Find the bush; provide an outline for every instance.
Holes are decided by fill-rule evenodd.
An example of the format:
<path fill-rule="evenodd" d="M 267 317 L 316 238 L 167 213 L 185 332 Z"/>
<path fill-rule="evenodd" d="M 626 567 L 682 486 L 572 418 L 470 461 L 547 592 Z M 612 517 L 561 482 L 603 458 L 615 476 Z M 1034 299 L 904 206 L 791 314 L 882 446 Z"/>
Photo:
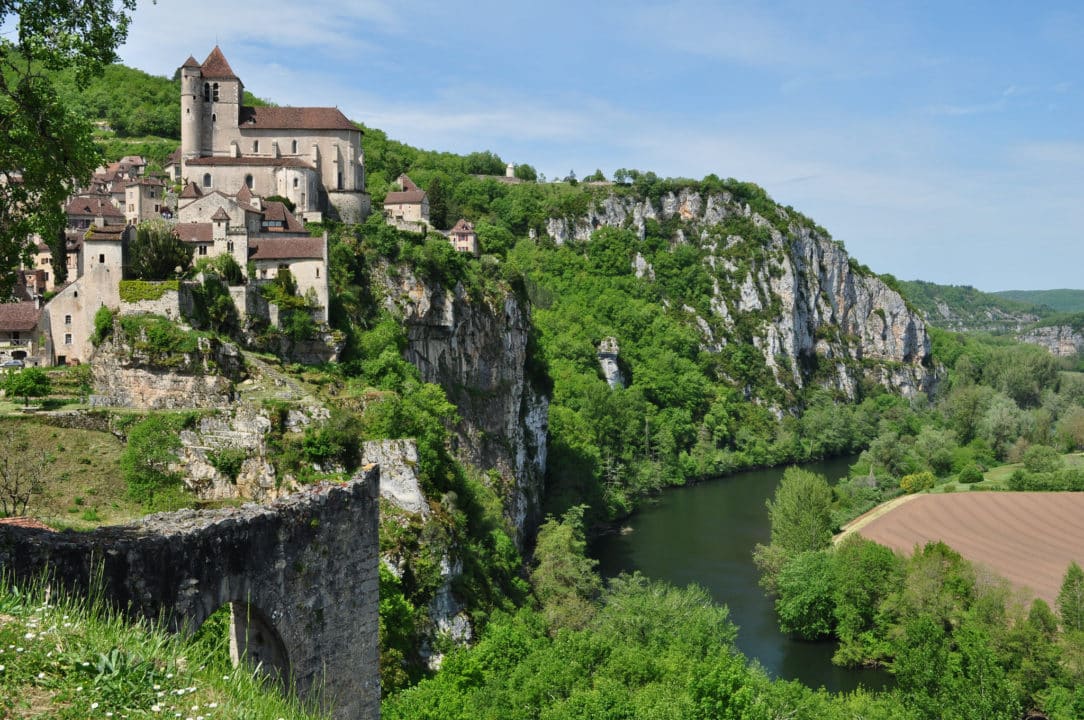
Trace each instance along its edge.
<path fill-rule="evenodd" d="M 957 477 L 958 482 L 966 484 L 970 484 L 980 482 L 984 479 L 984 474 L 976 464 L 972 463 L 965 466 L 959 473 Z"/>
<path fill-rule="evenodd" d="M 92 344 L 96 347 L 112 335 L 113 331 L 115 312 L 103 304 L 102 305 L 95 314 L 94 319 L 94 330 L 91 338 Z"/>
<path fill-rule="evenodd" d="M 922 472 L 905 475 L 900 481 L 900 488 L 907 493 L 915 493 L 930 489 L 936 484 L 936 477 L 929 471 Z"/>
<path fill-rule="evenodd" d="M 146 300 L 157 300 L 162 298 L 166 291 L 178 291 L 180 282 L 174 279 L 161 281 L 133 280 L 120 280 L 118 288 L 121 301 L 127 303 L 135 303 Z"/>
<path fill-rule="evenodd" d="M 170 468 L 177 460 L 176 450 L 180 448 L 179 431 L 189 424 L 191 416 L 184 414 L 156 414 L 148 417 L 134 425 L 128 432 L 127 445 L 121 457 L 121 471 L 128 488 L 129 498 L 153 508 L 158 495 L 168 496 L 181 485 L 181 474 Z"/>
<path fill-rule="evenodd" d="M 223 448 L 208 453 L 208 460 L 213 467 L 232 481 L 236 481 L 244 462 L 247 457 L 247 453 L 243 450 L 238 448 Z"/>

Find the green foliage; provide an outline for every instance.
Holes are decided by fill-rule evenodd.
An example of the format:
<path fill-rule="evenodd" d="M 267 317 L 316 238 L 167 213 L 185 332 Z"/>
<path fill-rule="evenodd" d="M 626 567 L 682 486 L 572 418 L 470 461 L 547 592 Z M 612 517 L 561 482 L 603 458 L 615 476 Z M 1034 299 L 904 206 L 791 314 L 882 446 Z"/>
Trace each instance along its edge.
<path fill-rule="evenodd" d="M 583 525 L 584 506 L 569 508 L 560 521 L 550 517 L 538 530 L 535 552 L 536 566 L 531 574 L 531 581 L 552 633 L 564 628 L 580 629 L 588 624 L 594 613 L 593 603 L 602 585 L 594 571 L 598 562 L 585 556 L 586 544 Z"/>
<path fill-rule="evenodd" d="M 791 467 L 786 470 L 773 498 L 766 502 L 771 526 L 771 544 L 780 548 L 790 557 L 802 552 L 820 550 L 829 546 L 832 535 L 832 526 L 829 512 L 832 499 L 832 492 L 824 476 L 796 467 Z"/>
<path fill-rule="evenodd" d="M 983 481 L 985 475 L 980 468 L 974 463 L 969 463 L 961 469 L 957 476 L 957 481 L 964 484 L 971 484 Z"/>
<path fill-rule="evenodd" d="M 183 329 L 172 321 L 162 316 L 144 314 L 140 315 L 125 315 L 120 318 L 119 324 L 126 340 L 134 351 L 147 354 L 154 362 L 164 365 L 176 365 L 181 363 L 186 355 L 197 352 L 199 348 L 200 333 Z"/>
<path fill-rule="evenodd" d="M 1020 321 L 1016 319 L 1049 314 L 1051 309 L 1045 301 L 1014 296 L 1010 293 L 986 293 L 969 286 L 940 285 L 923 281 L 896 281 L 900 293 L 924 313 L 930 323 L 945 326 L 957 330 L 1015 330 Z M 941 311 L 941 307 L 947 307 L 951 318 L 946 318 Z M 990 320 L 994 317 L 1008 317 L 1007 321 Z"/>
<path fill-rule="evenodd" d="M 87 83 L 116 58 L 115 49 L 125 41 L 134 0 L 111 1 L 91 0 L 80 5 L 78 14 L 68 7 L 38 0 L 4 4 L 0 10 L 0 24 L 9 29 L 0 38 L 0 167 L 9 176 L 18 175 L 20 182 L 0 182 L 0 297 L 8 298 L 15 283 L 14 269 L 30 257 L 26 238 L 36 233 L 42 238 L 58 238 L 65 226 L 64 202 L 75 188 L 86 184 L 101 158 L 91 139 L 91 124 L 61 96 L 55 81 L 56 73 L 69 72 L 79 83 Z"/>
<path fill-rule="evenodd" d="M 801 552 L 789 559 L 783 566 L 776 581 L 777 596 L 775 606 L 779 619 L 779 627 L 784 632 L 808 640 L 820 639 L 831 634 L 835 626 L 833 579 L 833 556 L 825 550 Z"/>
<path fill-rule="evenodd" d="M 1084 631 L 1084 571 L 1074 560 L 1068 567 L 1056 600 L 1056 605 L 1063 629 L 1067 631 Z"/>
<path fill-rule="evenodd" d="M 131 241 L 128 254 L 129 258 L 129 270 L 135 278 L 146 280 L 160 280 L 173 279 L 187 272 L 191 265 L 195 247 L 182 241 L 170 225 L 160 220 L 142 222 L 136 229 L 135 238 Z"/>
<path fill-rule="evenodd" d="M 916 493 L 931 489 L 936 483 L 937 478 L 930 471 L 921 471 L 923 472 L 914 473 L 903 476 L 900 480 L 900 488 L 906 493 Z"/>
<path fill-rule="evenodd" d="M 161 299 L 167 291 L 177 291 L 179 287 L 179 280 L 174 279 L 158 281 L 134 280 L 119 280 L 118 287 L 121 301 L 127 303 L 135 303 L 143 301 L 151 301 Z"/>
<path fill-rule="evenodd" d="M 195 266 L 197 271 L 215 275 L 231 286 L 239 286 L 245 283 L 244 271 L 231 254 L 221 254 L 208 258 L 202 258 L 197 261 Z"/>
<path fill-rule="evenodd" d="M 149 509 L 168 509 L 179 501 L 182 479 L 180 474 L 170 467 L 177 462 L 176 452 L 181 445 L 178 433 L 192 421 L 191 415 L 162 413 L 149 416 L 132 426 L 127 432 L 127 445 L 121 457 L 121 474 L 128 488 L 129 496 Z"/>
<path fill-rule="evenodd" d="M 993 293 L 993 295 L 1030 306 L 1047 307 L 1059 312 L 1072 313 L 1084 312 L 1084 294 L 1081 290 L 1065 289 L 1055 289 L 1053 290 L 1026 290 L 1004 291 Z"/>
<path fill-rule="evenodd" d="M 229 447 L 224 447 L 212 451 L 207 454 L 208 461 L 213 467 L 232 481 L 236 481 L 244 462 L 248 458 L 248 454 L 244 449 Z"/>
<path fill-rule="evenodd" d="M 1062 469 L 1064 463 L 1059 453 L 1052 447 L 1041 445 L 1031 445 L 1024 453 L 1022 460 L 1025 470 L 1031 473 L 1052 473 Z"/>
<path fill-rule="evenodd" d="M 23 397 L 25 406 L 29 406 L 29 397 L 44 397 L 50 394 L 52 390 L 52 385 L 50 377 L 41 367 L 27 367 L 19 371 L 8 375 L 3 380 L 3 387 L 9 396 Z"/>

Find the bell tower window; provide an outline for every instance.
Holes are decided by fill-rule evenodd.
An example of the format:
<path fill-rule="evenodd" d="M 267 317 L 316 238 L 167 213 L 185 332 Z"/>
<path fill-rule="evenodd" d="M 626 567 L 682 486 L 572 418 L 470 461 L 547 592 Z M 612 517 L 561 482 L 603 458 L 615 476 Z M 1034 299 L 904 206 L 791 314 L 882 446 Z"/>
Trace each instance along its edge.
<path fill-rule="evenodd" d="M 212 101 L 217 102 L 219 101 L 219 83 L 213 83 L 212 88 Z"/>
<path fill-rule="evenodd" d="M 253 175 L 247 174 L 245 177 L 245 185 L 251 190 L 254 184 Z"/>
<path fill-rule="evenodd" d="M 205 173 L 203 176 L 203 185 L 206 189 L 211 187 L 211 177 L 210 173 Z"/>
<path fill-rule="evenodd" d="M 203 88 L 203 97 L 204 101 L 210 101 L 210 83 L 204 83 Z"/>

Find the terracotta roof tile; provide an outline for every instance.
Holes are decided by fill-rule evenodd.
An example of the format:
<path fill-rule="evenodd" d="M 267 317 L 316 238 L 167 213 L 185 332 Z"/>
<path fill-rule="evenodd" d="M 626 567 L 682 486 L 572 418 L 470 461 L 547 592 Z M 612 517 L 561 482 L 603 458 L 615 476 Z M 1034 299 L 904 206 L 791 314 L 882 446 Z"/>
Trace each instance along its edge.
<path fill-rule="evenodd" d="M 7 331 L 26 331 L 34 329 L 37 325 L 41 310 L 34 301 L 24 301 L 11 303 L 0 303 L 0 330 Z"/>
<path fill-rule="evenodd" d="M 281 237 L 270 237 L 265 235 L 250 240 L 250 260 L 323 259 L 324 243 L 324 239 L 305 236 Z"/>
<path fill-rule="evenodd" d="M 215 79 L 238 79 L 225 57 L 220 48 L 216 45 L 201 66 L 201 73 L 204 78 Z"/>
<path fill-rule="evenodd" d="M 180 223 L 174 226 L 175 232 L 182 241 L 187 242 L 209 243 L 213 241 L 213 225 L 210 223 Z"/>
<path fill-rule="evenodd" d="M 240 188 L 235 196 L 237 201 L 244 204 L 251 205 L 253 198 L 253 194 L 246 183 L 242 183 Z"/>
<path fill-rule="evenodd" d="M 166 166 L 177 164 L 181 163 L 181 149 L 177 148 L 175 151 L 171 152 L 167 158 Z"/>
<path fill-rule="evenodd" d="M 11 517 L 0 518 L 0 524 L 11 526 L 55 532 L 54 530 L 37 519 L 28 517 L 17 516 Z"/>
<path fill-rule="evenodd" d="M 401 187 L 402 191 L 408 191 L 419 190 L 420 188 L 405 173 L 400 175 L 397 179 Z"/>
<path fill-rule="evenodd" d="M 229 217 L 228 213 L 220 206 L 216 211 L 211 217 L 211 221 L 228 221 Z"/>
<path fill-rule="evenodd" d="M 187 166 L 256 166 L 296 167 L 314 169 L 312 164 L 298 158 L 290 157 L 271 158 L 267 157 L 244 157 L 211 156 L 207 157 L 193 158 L 186 161 Z"/>
<path fill-rule="evenodd" d="M 189 181 L 178 197 L 180 198 L 185 199 L 193 199 L 202 197 L 203 194 L 195 182 Z"/>
<path fill-rule="evenodd" d="M 241 128 L 279 129 L 342 130 L 361 131 L 338 108 L 330 107 L 242 107 L 240 111 L 239 124 Z"/>
<path fill-rule="evenodd" d="M 288 209 L 283 203 L 276 201 L 270 201 L 265 204 L 263 213 L 265 221 L 275 221 L 282 222 L 284 230 L 288 232 L 305 232 L 304 226 Z"/>
<path fill-rule="evenodd" d="M 413 190 L 411 191 L 389 192 L 385 198 L 384 205 L 395 204 L 420 204 L 425 198 L 425 192 L 421 190 Z"/>
<path fill-rule="evenodd" d="M 473 233 L 475 232 L 473 224 L 466 220 L 461 218 L 451 230 L 450 233 L 455 234 L 462 234 Z"/>
<path fill-rule="evenodd" d="M 181 67 L 194 67 L 198 68 L 201 66 L 191 54 L 187 60 L 183 63 Z"/>
<path fill-rule="evenodd" d="M 123 213 L 114 206 L 108 196 L 102 195 L 82 195 L 71 199 L 65 209 L 67 215 L 87 215 L 95 217 L 112 218 L 123 218 Z"/>

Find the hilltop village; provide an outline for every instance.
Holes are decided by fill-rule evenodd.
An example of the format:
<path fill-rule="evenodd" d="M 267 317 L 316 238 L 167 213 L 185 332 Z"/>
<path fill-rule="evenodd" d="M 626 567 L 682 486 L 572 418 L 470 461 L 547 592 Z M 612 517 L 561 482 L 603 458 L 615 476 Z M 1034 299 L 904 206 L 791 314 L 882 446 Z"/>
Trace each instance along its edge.
<path fill-rule="evenodd" d="M 314 236 L 307 225 L 329 218 L 358 223 L 370 213 L 360 129 L 335 107 L 248 107 L 242 104 L 244 86 L 217 45 L 202 63 L 190 56 L 180 68 L 181 144 L 159 173 L 148 172 L 145 158 L 130 155 L 103 167 L 67 202 L 65 240 L 67 278 L 59 284 L 53 271 L 53 249 L 39 237 L 34 239 L 33 261 L 20 270 L 13 302 L 0 304 L 0 363 L 10 367 L 79 364 L 89 361 L 95 314 L 102 306 L 123 313 L 122 281 L 132 278 L 131 244 L 141 223 L 160 222 L 191 249 L 197 269 L 222 256 L 230 256 L 244 276 L 229 292 L 241 320 L 279 323 L 276 303 L 264 301 L 261 288 L 288 270 L 317 327 L 326 327 L 328 299 L 328 239 L 325 232 Z M 390 224 L 416 232 L 430 232 L 428 196 L 404 174 L 396 191 L 388 193 L 383 210 Z M 462 218 L 445 236 L 456 250 L 477 255 L 480 247 L 472 223 Z M 174 320 L 183 317 L 182 307 L 155 308 Z"/>

